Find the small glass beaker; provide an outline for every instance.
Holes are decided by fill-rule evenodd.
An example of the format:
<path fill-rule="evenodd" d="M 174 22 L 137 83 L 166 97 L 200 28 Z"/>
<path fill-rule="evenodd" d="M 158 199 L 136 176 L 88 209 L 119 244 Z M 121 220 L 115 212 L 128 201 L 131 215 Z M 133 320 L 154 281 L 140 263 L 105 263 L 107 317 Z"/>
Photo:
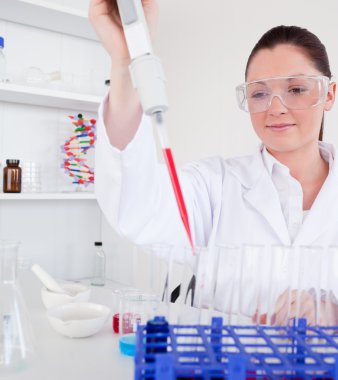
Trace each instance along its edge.
<path fill-rule="evenodd" d="M 137 326 L 140 324 L 145 324 L 157 314 L 159 300 L 157 296 L 153 294 L 149 294 L 133 289 L 125 289 L 120 291 L 119 296 L 119 340 L 120 352 L 128 356 L 135 356 L 136 336 Z"/>
<path fill-rule="evenodd" d="M 25 305 L 17 279 L 17 255 L 19 243 L 15 241 L 0 240 L 0 375 L 3 373 L 15 372 L 25 368 L 28 362 L 32 358 L 34 351 L 34 342 L 32 330 Z"/>
<path fill-rule="evenodd" d="M 22 192 L 28 193 L 37 192 L 41 192 L 41 167 L 40 163 L 36 162 L 32 162 L 26 161 L 22 163 Z"/>

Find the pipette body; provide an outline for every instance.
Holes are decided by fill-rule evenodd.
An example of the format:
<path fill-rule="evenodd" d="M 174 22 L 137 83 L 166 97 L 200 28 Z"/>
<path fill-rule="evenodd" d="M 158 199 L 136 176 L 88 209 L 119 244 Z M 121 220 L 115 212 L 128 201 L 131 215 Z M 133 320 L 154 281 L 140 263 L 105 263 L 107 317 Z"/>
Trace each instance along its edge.
<path fill-rule="evenodd" d="M 162 114 L 168 110 L 168 103 L 165 82 L 165 77 L 160 60 L 154 55 L 147 24 L 144 14 L 141 0 L 117 0 L 117 3 L 127 45 L 131 60 L 129 69 L 133 86 L 137 90 L 144 113 L 152 117 L 152 121 L 156 128 L 167 166 L 174 191 L 181 218 L 185 228 L 193 252 L 193 243 L 188 216 L 170 146 Z"/>
<path fill-rule="evenodd" d="M 137 89 L 143 110 L 147 115 L 151 115 L 155 112 L 165 112 L 168 108 L 168 103 L 165 84 L 165 78 L 162 66 L 160 61 L 153 53 L 150 37 L 142 6 L 141 0 L 117 0 L 120 15 L 127 45 L 131 60 L 129 68 L 133 86 Z"/>

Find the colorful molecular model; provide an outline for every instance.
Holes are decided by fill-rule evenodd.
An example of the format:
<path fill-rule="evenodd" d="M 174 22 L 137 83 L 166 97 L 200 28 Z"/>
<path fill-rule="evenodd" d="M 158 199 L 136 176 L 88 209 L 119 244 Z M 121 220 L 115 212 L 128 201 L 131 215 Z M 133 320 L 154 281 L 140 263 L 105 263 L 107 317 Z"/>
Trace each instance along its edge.
<path fill-rule="evenodd" d="M 95 139 L 96 123 L 96 119 L 85 119 L 82 114 L 71 116 L 69 116 L 76 128 L 74 129 L 75 134 L 70 137 L 61 147 L 62 153 L 66 155 L 61 166 L 65 171 L 73 180 L 73 184 L 82 185 L 86 187 L 91 183 L 94 183 L 94 169 L 89 167 L 86 163 L 87 159 L 86 155 L 88 150 L 94 147 Z"/>

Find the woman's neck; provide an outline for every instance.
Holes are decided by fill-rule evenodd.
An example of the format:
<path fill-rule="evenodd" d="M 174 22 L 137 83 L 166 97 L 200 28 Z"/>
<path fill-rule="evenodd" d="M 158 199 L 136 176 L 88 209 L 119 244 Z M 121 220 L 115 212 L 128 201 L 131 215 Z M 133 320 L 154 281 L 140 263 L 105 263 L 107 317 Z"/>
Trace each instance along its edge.
<path fill-rule="evenodd" d="M 275 151 L 267 147 L 267 149 L 271 155 L 275 157 L 281 163 L 289 168 L 291 175 L 301 183 L 306 182 L 312 181 L 317 179 L 323 175 L 323 173 L 328 173 L 328 165 L 326 161 L 321 157 L 320 151 L 317 143 L 307 145 L 299 149 L 292 151 L 281 152 L 279 151 Z"/>
<path fill-rule="evenodd" d="M 321 156 L 318 145 L 318 143 L 306 146 L 301 149 L 298 149 L 294 151 L 282 152 L 277 152 L 267 148 L 270 153 L 280 162 L 289 168 L 291 176 L 295 178 L 301 185 L 303 192 L 303 209 L 306 210 L 310 209 L 322 186 L 325 181 L 329 171 L 329 165 Z"/>

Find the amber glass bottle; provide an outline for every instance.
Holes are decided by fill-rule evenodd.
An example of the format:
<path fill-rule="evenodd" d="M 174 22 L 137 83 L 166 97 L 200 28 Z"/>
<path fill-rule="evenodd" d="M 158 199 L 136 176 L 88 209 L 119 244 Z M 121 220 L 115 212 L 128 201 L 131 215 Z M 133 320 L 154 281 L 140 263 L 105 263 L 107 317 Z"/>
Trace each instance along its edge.
<path fill-rule="evenodd" d="M 3 189 L 4 193 L 20 193 L 21 191 L 21 178 L 22 172 L 20 167 L 19 166 L 20 161 L 18 160 L 13 159 L 9 159 L 5 161 L 7 165 L 4 169 L 3 178 Z"/>

